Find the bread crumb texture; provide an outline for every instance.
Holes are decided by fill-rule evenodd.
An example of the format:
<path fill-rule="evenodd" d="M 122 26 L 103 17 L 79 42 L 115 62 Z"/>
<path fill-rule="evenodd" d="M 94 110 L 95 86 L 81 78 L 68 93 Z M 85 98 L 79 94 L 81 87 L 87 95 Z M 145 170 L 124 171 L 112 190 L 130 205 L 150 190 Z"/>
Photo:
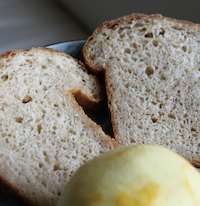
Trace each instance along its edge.
<path fill-rule="evenodd" d="M 58 51 L 43 49 L 33 49 L 29 51 L 14 51 L 4 55 L 0 59 L 0 155 L 0 176 L 19 192 L 23 196 L 36 205 L 54 205 L 61 193 L 64 186 L 76 169 L 82 164 L 93 157 L 113 147 L 110 140 L 95 123 L 88 119 L 74 99 L 70 91 L 75 89 L 80 90 L 89 98 L 94 101 L 98 102 L 100 98 L 100 87 L 95 76 L 88 74 L 80 64 L 70 57 Z"/>
<path fill-rule="evenodd" d="M 160 144 L 172 149 L 185 157 L 191 161 L 200 161 L 200 26 L 196 24 L 163 17 L 159 15 L 152 15 L 148 16 L 140 14 L 130 16 L 110 22 L 104 24 L 96 30 L 92 37 L 87 43 L 85 47 L 85 60 L 93 69 L 104 68 L 107 78 L 107 89 L 111 112 L 115 136 L 124 146 L 131 143 L 152 144 Z"/>

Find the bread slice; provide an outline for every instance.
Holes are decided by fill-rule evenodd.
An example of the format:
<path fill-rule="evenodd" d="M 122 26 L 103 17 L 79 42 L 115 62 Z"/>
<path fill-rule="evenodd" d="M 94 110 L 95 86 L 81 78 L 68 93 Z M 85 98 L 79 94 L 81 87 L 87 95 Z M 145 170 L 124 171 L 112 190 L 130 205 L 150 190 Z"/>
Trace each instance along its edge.
<path fill-rule="evenodd" d="M 0 163 L 0 179 L 13 189 L 33 205 L 54 205 L 62 191 L 64 186 L 76 169 L 86 161 L 103 152 L 112 149 L 118 144 L 109 137 L 105 135 L 101 128 L 89 119 L 75 100 L 74 95 L 81 95 L 78 99 L 85 103 L 97 103 L 102 99 L 101 90 L 99 83 L 96 77 L 87 73 L 83 65 L 80 64 L 71 57 L 65 54 L 55 50 L 38 48 L 27 51 L 11 51 L 0 57 Z"/>
<path fill-rule="evenodd" d="M 148 144 L 158 144 L 163 145 L 175 151 L 189 160 L 193 162 L 196 166 L 200 166 L 200 68 L 200 25 L 156 15 L 133 14 L 116 20 L 106 22 L 101 25 L 86 42 L 83 50 L 85 62 L 92 71 L 97 72 L 105 72 L 106 86 L 111 114 L 115 138 L 123 145 L 127 145 L 131 143 Z"/>

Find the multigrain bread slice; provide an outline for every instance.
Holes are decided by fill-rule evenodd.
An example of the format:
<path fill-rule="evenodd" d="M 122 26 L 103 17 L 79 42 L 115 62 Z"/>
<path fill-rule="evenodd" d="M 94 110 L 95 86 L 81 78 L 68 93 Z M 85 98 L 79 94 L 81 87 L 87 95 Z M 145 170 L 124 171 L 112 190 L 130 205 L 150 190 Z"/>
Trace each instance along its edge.
<path fill-rule="evenodd" d="M 156 15 L 133 14 L 116 20 L 103 23 L 92 35 L 87 41 L 83 49 L 84 59 L 89 68 L 95 73 L 104 72 L 109 103 L 115 138 L 123 145 L 127 145 L 131 143 L 148 144 L 161 144 L 177 152 L 192 162 L 197 166 L 200 166 L 200 25 Z"/>
<path fill-rule="evenodd" d="M 117 146 L 116 142 L 104 134 L 101 128 L 89 119 L 75 100 L 74 95 L 82 95 L 78 99 L 85 103 L 97 103 L 102 99 L 100 86 L 96 77 L 86 72 L 85 68 L 71 57 L 65 54 L 55 50 L 38 48 L 27 51 L 11 51 L 0 57 L 0 179 L 33 205 L 54 205 L 62 191 L 62 189 L 76 169 L 86 161 L 103 152 L 111 149 Z"/>

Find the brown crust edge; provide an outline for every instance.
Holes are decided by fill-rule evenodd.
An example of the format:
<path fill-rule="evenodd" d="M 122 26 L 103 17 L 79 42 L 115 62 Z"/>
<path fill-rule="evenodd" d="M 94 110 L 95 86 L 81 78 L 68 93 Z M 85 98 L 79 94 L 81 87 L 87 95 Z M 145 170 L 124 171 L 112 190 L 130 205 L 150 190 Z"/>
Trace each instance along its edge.
<path fill-rule="evenodd" d="M 83 110 L 83 108 L 77 103 L 79 103 L 87 108 L 92 109 L 98 106 L 103 99 L 103 98 L 98 100 L 98 101 L 91 97 L 87 95 L 80 89 L 74 88 L 73 90 L 69 90 L 69 95 L 68 96 L 71 102 L 73 103 L 74 107 L 87 124 L 90 127 L 96 131 L 99 135 L 102 141 L 110 144 L 110 149 L 112 149 L 120 147 L 120 145 L 112 138 L 106 135 L 103 131 L 101 127 L 94 122 L 87 116 Z M 0 59 L 5 58 L 13 57 L 18 54 L 16 53 L 23 52 L 31 52 L 34 50 L 45 51 L 54 53 L 54 52 L 58 53 L 63 56 L 75 60 L 81 67 L 84 71 L 88 73 L 88 72 L 83 63 L 74 58 L 67 54 L 58 50 L 48 48 L 44 48 L 42 47 L 40 48 L 33 48 L 29 50 L 12 50 L 0 55 Z M 34 206 L 38 205 L 37 203 L 30 198 L 25 196 L 20 190 L 7 179 L 3 177 L 4 176 L 0 174 L 0 184 L 7 187 L 10 192 L 15 196 L 21 200 L 27 205 Z M 78 99 L 78 102 L 75 100 Z"/>
<path fill-rule="evenodd" d="M 192 163 L 191 164 L 197 168 L 200 168 L 200 161 L 196 161 L 194 160 L 190 162 Z"/>
<path fill-rule="evenodd" d="M 197 24 L 190 21 L 176 19 L 174 18 L 165 17 L 160 14 L 155 14 L 147 15 L 143 13 L 133 13 L 133 14 L 121 17 L 110 21 L 106 21 L 101 24 L 100 25 L 92 34 L 87 40 L 82 50 L 84 62 L 89 70 L 90 71 L 95 74 L 101 74 L 103 73 L 105 77 L 106 91 L 108 98 L 108 105 L 111 115 L 111 120 L 113 129 L 114 137 L 117 141 L 118 143 L 119 141 L 119 132 L 116 125 L 114 116 L 115 117 L 116 116 L 112 105 L 112 95 L 110 91 L 108 74 L 107 73 L 107 68 L 102 67 L 100 66 L 96 66 L 90 58 L 89 55 L 88 49 L 89 45 L 93 43 L 93 41 L 97 35 L 105 29 L 110 28 L 114 28 L 119 25 L 123 23 L 130 22 L 134 20 L 149 19 L 155 19 L 167 21 L 171 21 L 177 23 L 184 25 L 182 26 L 187 26 L 192 27 L 196 29 L 200 29 L 200 24 Z M 190 161 L 191 164 L 198 168 L 200 168 L 200 161 L 193 160 L 195 161 Z"/>
<path fill-rule="evenodd" d="M 37 204 L 29 198 L 28 198 L 23 195 L 22 194 L 18 189 L 18 188 L 12 185 L 7 179 L 3 178 L 4 177 L 0 175 L 0 185 L 4 186 L 2 187 L 6 187 L 6 188 L 11 194 L 11 196 L 15 198 L 15 199 L 20 201 L 21 203 L 22 201 L 24 206 L 26 205 L 29 206 L 37 206 Z"/>

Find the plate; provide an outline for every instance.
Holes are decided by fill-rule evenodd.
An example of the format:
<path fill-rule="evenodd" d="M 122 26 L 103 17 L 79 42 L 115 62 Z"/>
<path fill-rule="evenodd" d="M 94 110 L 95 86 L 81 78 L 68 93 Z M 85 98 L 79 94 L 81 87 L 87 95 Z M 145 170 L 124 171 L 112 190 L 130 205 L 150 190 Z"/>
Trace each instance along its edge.
<path fill-rule="evenodd" d="M 51 48 L 59 50 L 64 52 L 70 55 L 75 58 L 79 59 L 80 61 L 81 57 L 81 51 L 83 46 L 85 42 L 85 40 L 74 40 L 76 41 L 71 41 L 65 42 L 54 44 L 47 46 L 45 47 L 50 48 Z"/>
<path fill-rule="evenodd" d="M 73 41 L 63 42 L 46 46 L 48 48 L 56 49 L 64 52 L 79 60 L 82 60 L 82 49 L 85 42 L 85 40 L 76 40 L 78 41 Z M 99 113 L 91 114 L 87 113 L 88 116 L 94 121 L 98 124 L 101 125 L 102 128 L 106 134 L 111 135 L 112 133 L 111 125 L 109 115 L 108 109 L 105 101 L 105 105 L 97 112 Z M 0 184 L 0 206 L 23 206 L 27 205 L 25 204 L 17 197 L 13 194 L 11 194 L 9 190 L 3 185 Z M 103 79 L 99 79 L 102 81 L 103 81 Z"/>

